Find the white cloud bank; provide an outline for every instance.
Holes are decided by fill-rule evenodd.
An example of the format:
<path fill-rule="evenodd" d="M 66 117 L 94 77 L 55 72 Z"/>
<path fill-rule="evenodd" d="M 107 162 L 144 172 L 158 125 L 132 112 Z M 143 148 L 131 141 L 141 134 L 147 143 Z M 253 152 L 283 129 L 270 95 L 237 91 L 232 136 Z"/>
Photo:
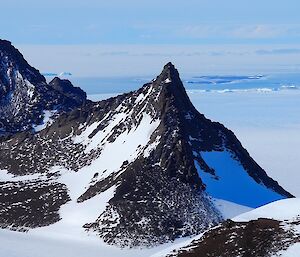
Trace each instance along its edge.
<path fill-rule="evenodd" d="M 47 72 L 49 71 L 58 73 L 64 70 L 68 70 L 75 76 L 120 76 L 155 75 L 160 72 L 161 68 L 166 62 L 171 61 L 175 64 L 182 74 L 190 75 L 193 74 L 204 74 L 229 73 L 233 74 L 244 73 L 266 73 L 282 71 L 299 71 L 300 49 L 299 45 L 219 45 L 16 45 L 20 50 L 28 61 L 42 72 Z"/>

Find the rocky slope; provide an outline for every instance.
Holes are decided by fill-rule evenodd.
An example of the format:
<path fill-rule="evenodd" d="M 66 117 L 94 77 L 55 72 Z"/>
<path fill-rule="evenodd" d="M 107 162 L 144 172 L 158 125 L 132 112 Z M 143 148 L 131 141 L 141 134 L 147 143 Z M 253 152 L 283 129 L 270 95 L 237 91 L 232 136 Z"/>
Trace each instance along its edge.
<path fill-rule="evenodd" d="M 18 50 L 12 46 L 10 42 L 5 40 L 0 40 L 0 131 L 1 135 L 7 135 L 26 130 L 31 129 L 34 125 L 38 125 L 42 123 L 46 112 L 58 113 L 70 110 L 81 105 L 86 99 L 86 94 L 81 89 L 73 87 L 70 82 L 64 81 L 56 78 L 49 84 L 47 84 L 45 78 L 34 68 L 29 65 Z"/>
<path fill-rule="evenodd" d="M 252 159 L 231 131 L 220 124 L 207 119 L 194 108 L 187 95 L 175 67 L 169 62 L 158 77 L 138 90 L 99 102 L 87 102 L 82 98 L 80 90 L 74 90 L 69 82 L 56 79 L 47 85 L 39 76 L 26 78 L 38 89 L 48 87 L 55 100 L 49 101 L 64 107 L 66 111 L 60 112 L 50 125 L 39 128 L 35 133 L 25 129 L 31 126 L 33 120 L 15 120 L 8 122 L 6 128 L 12 127 L 13 122 L 20 125 L 18 129 L 24 131 L 2 139 L 0 143 L 0 200 L 0 227 L 27 231 L 34 228 L 45 226 L 51 228 L 65 227 L 73 216 L 79 217 L 72 226 L 76 226 L 86 232 L 103 238 L 105 242 L 122 246 L 148 246 L 166 242 L 184 236 L 197 234 L 223 220 L 223 215 L 211 198 L 217 198 L 252 207 L 256 207 L 272 201 L 292 196 L 267 175 L 263 169 Z M 103 202 L 102 195 L 108 192 L 113 192 L 109 199 Z M 38 107 L 44 103 L 41 93 L 37 99 Z M 14 107 L 12 97 L 7 97 L 7 105 Z M 19 104 L 27 106 L 27 98 L 20 98 Z M 18 88 L 27 90 L 27 84 L 22 82 Z M 37 110 L 53 109 L 54 105 L 50 105 Z M 28 115 L 35 114 L 34 109 L 28 109 Z M 105 206 L 103 210 L 98 207 Z"/>
<path fill-rule="evenodd" d="M 239 256 L 243 257 L 258 256 L 262 257 L 275 256 L 298 256 L 300 247 L 300 213 L 299 209 L 300 205 L 299 199 L 291 199 L 276 202 L 241 215 L 232 220 L 228 220 L 215 228 L 205 233 L 198 239 L 186 246 L 176 250 L 166 256 L 171 257 L 200 257 L 213 256 L 211 257 L 223 256 L 234 257 Z"/>

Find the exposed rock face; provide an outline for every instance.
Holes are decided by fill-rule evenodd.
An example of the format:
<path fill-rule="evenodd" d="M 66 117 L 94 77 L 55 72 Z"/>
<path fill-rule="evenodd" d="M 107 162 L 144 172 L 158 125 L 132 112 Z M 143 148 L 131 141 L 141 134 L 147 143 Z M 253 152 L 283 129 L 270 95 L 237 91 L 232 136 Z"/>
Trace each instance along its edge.
<path fill-rule="evenodd" d="M 33 124 L 40 124 L 44 117 L 44 111 L 49 110 L 57 110 L 58 112 L 69 111 L 75 107 L 80 106 L 86 99 L 86 95 L 81 89 L 75 88 L 69 83 L 56 79 L 49 86 L 46 82 L 45 78 L 34 68 L 29 65 L 18 50 L 12 46 L 10 41 L 0 40 L 0 134 L 5 135 L 27 130 L 32 128 Z"/>
<path fill-rule="evenodd" d="M 210 199 L 215 190 L 202 179 L 211 175 L 213 182 L 226 180 L 228 187 L 238 186 L 235 180 L 227 179 L 219 175 L 221 171 L 216 168 L 205 158 L 207 152 L 229 153 L 231 162 L 237 162 L 245 179 L 237 182 L 243 186 L 248 188 L 248 179 L 261 190 L 254 197 L 252 190 L 244 191 L 245 198 L 251 199 L 251 204 L 256 205 L 291 196 L 264 172 L 241 145 L 233 133 L 220 124 L 207 119 L 195 109 L 188 97 L 180 79 L 178 72 L 172 64 L 168 63 L 158 77 L 138 90 L 99 102 L 85 102 L 85 95 L 78 89 L 73 89 L 69 82 L 55 79 L 48 85 L 42 80 L 37 84 L 38 76 L 32 79 L 23 75 L 22 85 L 28 81 L 36 86 L 37 94 L 46 87 L 54 94 L 48 97 L 40 92 L 37 105 L 49 103 L 48 99 L 54 98 L 50 102 L 70 107 L 79 106 L 72 111 L 61 113 L 51 125 L 36 133 L 25 132 L 16 134 L 0 142 L 0 177 L 2 181 L 3 195 L 8 190 L 15 187 L 11 180 L 21 183 L 26 175 L 26 189 L 33 198 L 40 197 L 35 193 L 36 187 L 33 183 L 38 175 L 39 182 L 49 186 L 53 193 L 43 198 L 48 204 L 37 202 L 46 209 L 43 213 L 44 220 L 35 219 L 35 214 L 17 220 L 15 215 L 6 216 L 0 209 L 0 226 L 5 227 L 15 226 L 23 228 L 42 226 L 56 222 L 60 218 L 64 221 L 64 216 L 59 217 L 57 211 L 59 206 L 69 201 L 78 207 L 73 212 L 78 212 L 107 189 L 115 188 L 115 192 L 108 202 L 104 211 L 99 213 L 97 218 L 91 218 L 90 222 L 78 225 L 83 226 L 86 231 L 96 233 L 108 243 L 124 246 L 148 246 L 173 240 L 178 237 L 197 234 L 222 220 L 222 216 Z M 21 197 L 22 191 L 16 191 L 9 201 L 4 201 L 4 208 L 8 208 L 13 202 L 18 202 L 26 208 L 33 210 L 29 202 Z M 29 123 L 21 118 L 12 122 L 22 125 L 18 130 L 23 130 Z M 6 105 L 15 111 L 12 98 L 8 96 Z M 1 177 L 8 173 L 17 176 L 12 178 Z M 27 106 L 27 100 L 20 100 L 20 104 Z M 17 88 L 13 82 L 11 88 Z M 28 115 L 35 112 L 30 109 Z M 265 198 L 266 192 L 271 193 Z M 21 75 L 22 69 L 17 69 Z M 51 109 L 54 105 L 46 106 Z"/>
<path fill-rule="evenodd" d="M 35 179 L 31 181 L 20 181 L 0 182 L 0 228 L 8 228 L 13 230 L 26 231 L 31 228 L 46 226 L 58 222 L 60 218 L 58 213 L 60 206 L 70 200 L 68 195 L 66 186 L 63 184 L 55 182 L 51 180 L 46 180 Z"/>
<path fill-rule="evenodd" d="M 300 237 L 293 228 L 294 226 L 299 225 L 299 221 L 280 221 L 262 218 L 261 219 L 245 222 L 234 222 L 230 220 L 226 221 L 220 226 L 206 233 L 199 240 L 195 240 L 189 245 L 179 250 L 175 253 L 171 253 L 166 257 L 205 257 L 209 256 L 214 257 L 224 256 L 229 257 L 237 257 L 235 256 L 247 257 L 260 256 L 258 257 L 280 256 L 278 252 L 286 250 L 291 245 L 300 242 Z"/>
<path fill-rule="evenodd" d="M 61 79 L 57 77 L 55 77 L 49 84 L 50 87 L 57 92 L 57 98 L 58 103 L 66 108 L 67 106 L 69 109 L 83 105 L 86 101 L 86 94 L 83 90 L 78 87 L 74 87 L 70 81 L 65 79 Z"/>

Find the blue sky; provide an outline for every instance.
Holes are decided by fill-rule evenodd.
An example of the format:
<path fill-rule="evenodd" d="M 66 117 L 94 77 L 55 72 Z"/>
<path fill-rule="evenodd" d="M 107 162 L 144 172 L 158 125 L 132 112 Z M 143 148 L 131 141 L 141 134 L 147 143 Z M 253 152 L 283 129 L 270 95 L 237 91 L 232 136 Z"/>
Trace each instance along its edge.
<path fill-rule="evenodd" d="M 255 72 L 254 65 L 259 69 L 276 71 L 290 65 L 292 70 L 296 70 L 300 63 L 300 0 L 273 1 L 267 0 L 225 0 L 191 0 L 187 1 L 169 0 L 162 1 L 114 0 L 107 1 L 99 0 L 86 0 L 82 1 L 70 0 L 45 0 L 41 1 L 33 0 L 20 1 L 16 0 L 0 0 L 2 12 L 0 18 L 1 38 L 7 39 L 23 51 L 27 59 L 43 71 L 64 70 L 69 70 L 79 76 L 96 76 L 132 74 L 136 71 L 140 74 L 152 74 L 168 60 L 173 61 L 186 72 L 239 72 L 244 71 Z M 77 62 L 66 60 L 73 54 Z M 108 62 L 114 69 L 107 69 Z M 247 56 L 249 62 L 242 60 Z M 56 65 L 51 62 L 56 60 Z M 200 66 L 195 70 L 195 65 Z"/>

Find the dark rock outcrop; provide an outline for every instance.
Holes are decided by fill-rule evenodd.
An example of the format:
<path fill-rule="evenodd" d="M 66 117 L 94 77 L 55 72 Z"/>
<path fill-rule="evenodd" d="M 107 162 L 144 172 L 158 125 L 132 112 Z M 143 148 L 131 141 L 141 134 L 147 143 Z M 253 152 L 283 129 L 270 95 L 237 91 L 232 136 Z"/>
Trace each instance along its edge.
<path fill-rule="evenodd" d="M 5 40 L 0 40 L 0 135 L 8 135 L 23 131 L 30 130 L 34 124 L 38 124 L 42 123 L 44 116 L 44 111 L 56 110 L 59 113 L 69 111 L 83 104 L 86 100 L 86 94 L 81 90 L 72 86 L 69 82 L 56 79 L 49 85 L 46 82 L 45 78 L 34 68 L 29 65 L 18 50 L 12 46 L 10 42 Z"/>
<path fill-rule="evenodd" d="M 49 81 L 49 85 L 53 90 L 57 91 L 57 95 L 62 99 L 58 99 L 58 101 L 62 106 L 70 108 L 74 108 L 84 104 L 86 101 L 87 96 L 85 92 L 80 88 L 78 87 L 74 87 L 70 81 L 65 79 L 61 79 L 57 77 L 55 77 L 50 83 Z"/>
<path fill-rule="evenodd" d="M 299 224 L 299 221 L 295 222 L 281 221 L 270 219 L 261 218 L 247 222 L 236 222 L 228 220 L 221 225 L 207 232 L 199 239 L 194 241 L 190 244 L 177 251 L 166 256 L 167 257 L 205 257 L 209 256 L 214 257 L 224 256 L 229 257 L 237 257 L 235 256 L 247 257 L 260 256 L 258 257 L 280 256 L 278 253 L 287 249 L 287 248 L 295 243 L 299 243 L 300 237 L 293 228 L 293 225 Z"/>

